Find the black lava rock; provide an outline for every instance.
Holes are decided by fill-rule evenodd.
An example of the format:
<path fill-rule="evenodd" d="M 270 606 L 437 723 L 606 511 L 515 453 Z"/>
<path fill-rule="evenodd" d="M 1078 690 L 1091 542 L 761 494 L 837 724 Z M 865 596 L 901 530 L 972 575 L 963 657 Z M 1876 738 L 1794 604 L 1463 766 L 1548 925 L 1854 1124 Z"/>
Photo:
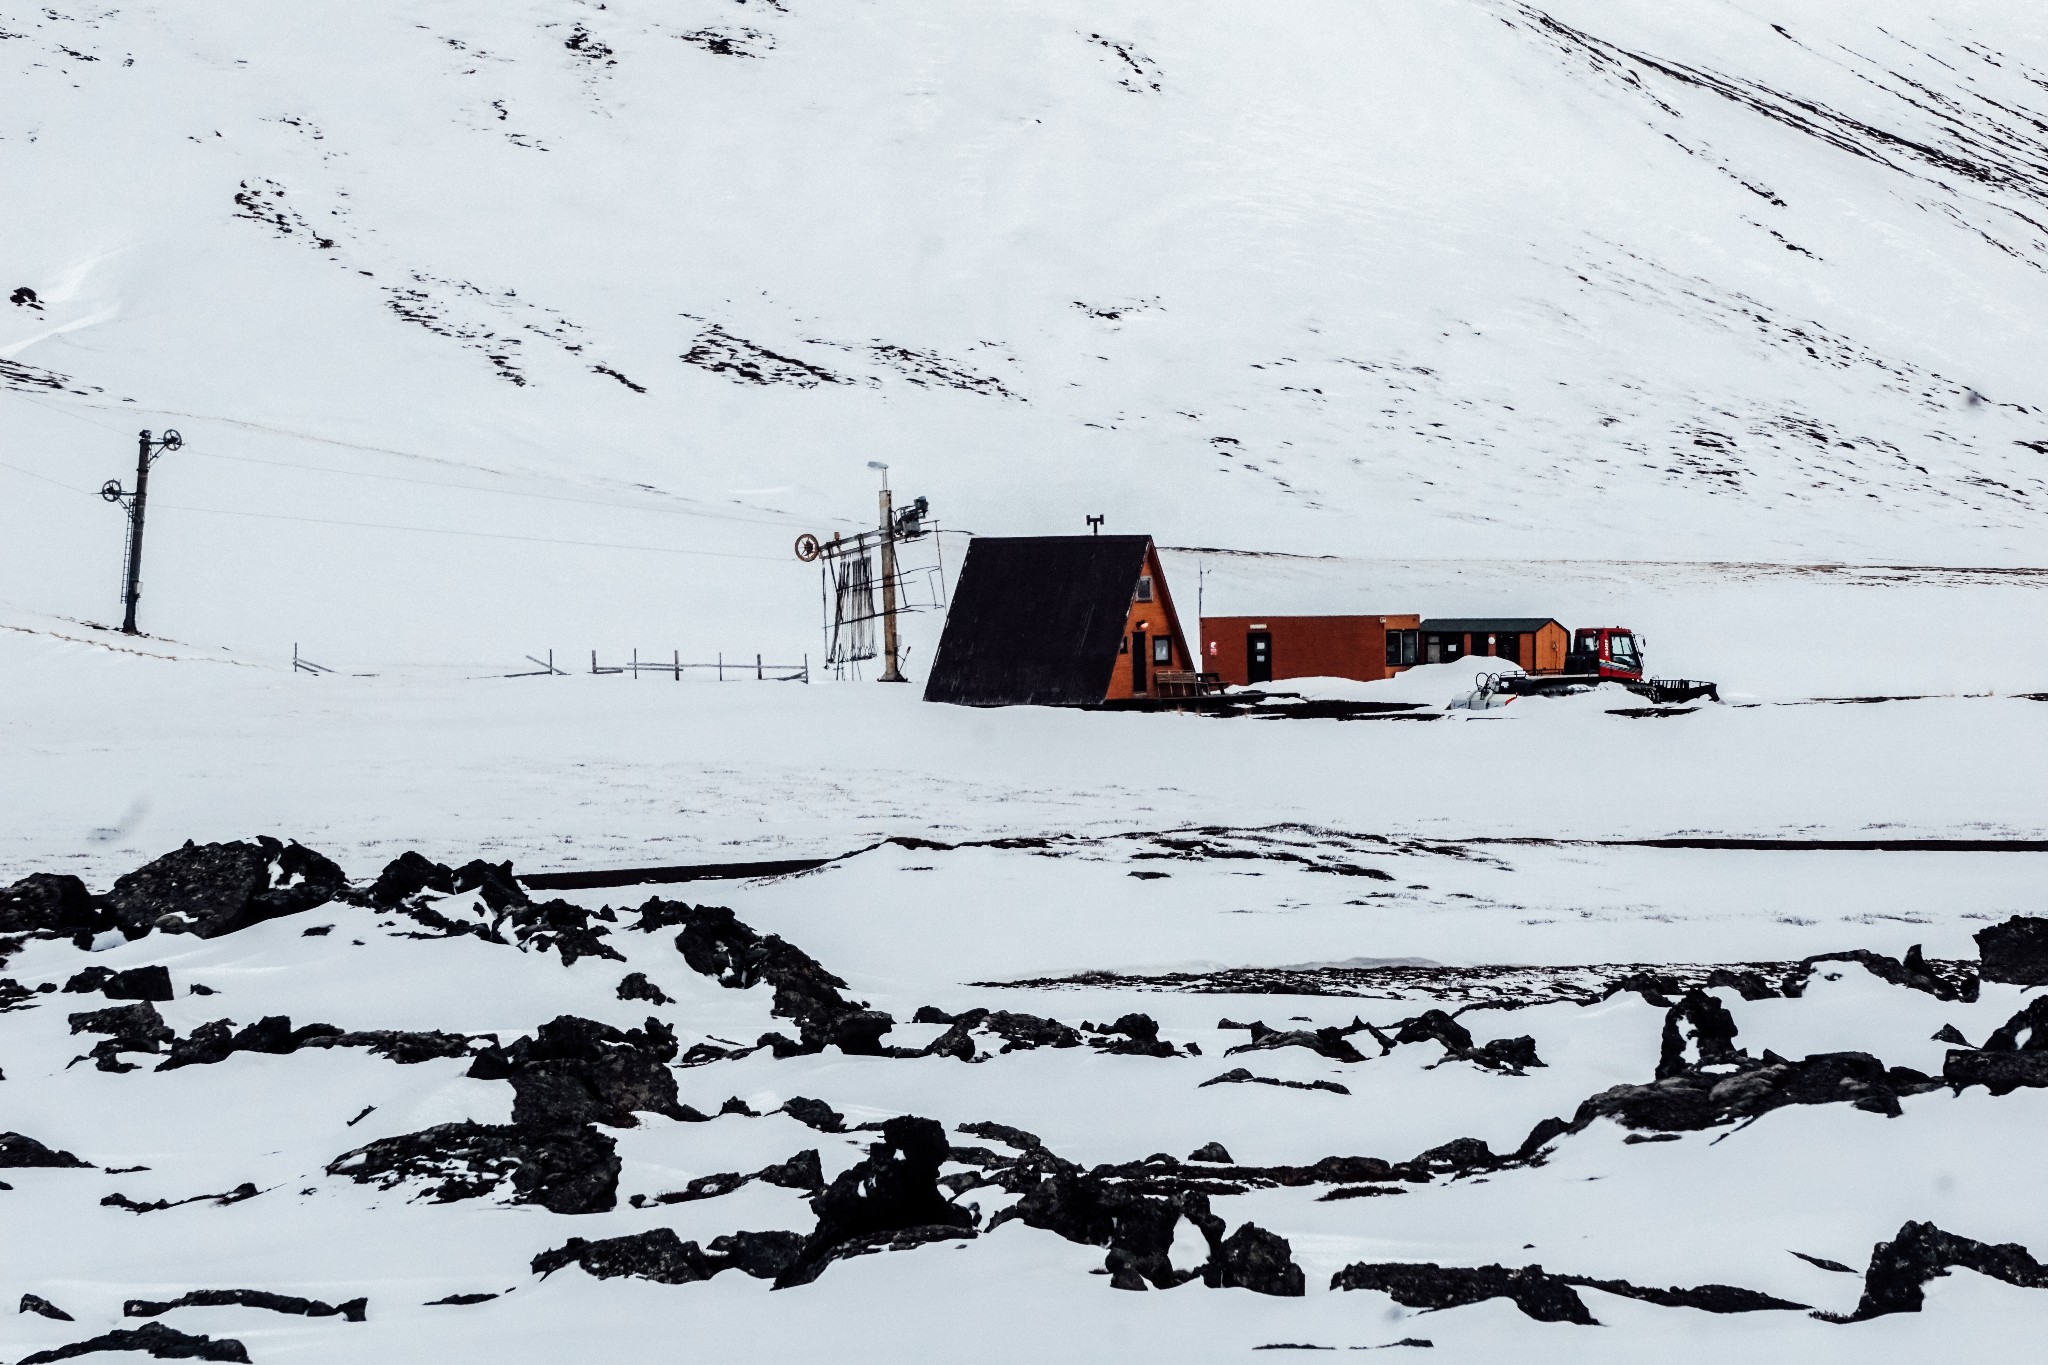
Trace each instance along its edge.
<path fill-rule="evenodd" d="M 1985 980 L 2024 985 L 2048 984 L 2048 919 L 2017 916 L 1980 931 L 1974 936 L 1979 950 L 1980 974 Z"/>
<path fill-rule="evenodd" d="M 617 988 L 616 995 L 619 1000 L 644 1000 L 657 1005 L 674 1004 L 674 1000 L 667 995 L 642 972 L 632 972 L 623 978 Z"/>
<path fill-rule="evenodd" d="M 1860 1321 L 1892 1313 L 1921 1311 L 1924 1300 L 1925 1281 L 1945 1275 L 1951 1267 L 1960 1266 L 2023 1288 L 2048 1288 L 2048 1270 L 2020 1244 L 1987 1244 L 1946 1232 L 1932 1223 L 1908 1221 L 1891 1241 L 1876 1244 L 1865 1277 L 1865 1290 L 1854 1313 L 1846 1320 Z"/>
<path fill-rule="evenodd" d="M 708 1253 L 694 1241 L 683 1242 L 671 1228 L 657 1228 L 645 1232 L 595 1241 L 572 1237 L 565 1245 L 539 1254 L 532 1261 L 533 1272 L 544 1276 L 573 1263 L 597 1278 L 631 1276 L 673 1285 L 707 1280 L 726 1268 L 737 1269 L 756 1278 L 773 1279 L 795 1262 L 805 1239 L 793 1232 L 741 1232 L 715 1238 Z"/>
<path fill-rule="evenodd" d="M 1361 1062 L 1366 1059 L 1347 1038 L 1348 1031 L 1333 1026 L 1314 1030 L 1274 1030 L 1259 1020 L 1247 1025 L 1251 1035 L 1250 1042 L 1226 1049 L 1226 1055 L 1288 1047 L 1301 1047 L 1338 1062 Z M 1441 1016 L 1441 1011 L 1430 1012 Z"/>
<path fill-rule="evenodd" d="M 1305 1295 L 1304 1273 L 1292 1260 L 1290 1242 L 1248 1221 L 1215 1248 L 1202 1273 L 1203 1282 L 1210 1288 L 1244 1288 L 1268 1295 L 1297 1297 Z"/>
<path fill-rule="evenodd" d="M 0 1134 L 0 1169 L 25 1169 L 29 1166 L 72 1166 L 76 1169 L 90 1169 L 91 1160 L 80 1160 L 68 1152 L 58 1152 L 22 1134 Z"/>
<path fill-rule="evenodd" d="M 556 1213 L 572 1214 L 608 1211 L 615 1207 L 620 1163 L 613 1140 L 589 1126 L 542 1131 L 513 1125 L 485 1125 L 466 1120 L 376 1141 L 339 1156 L 326 1167 L 327 1173 L 388 1189 L 409 1181 L 432 1182 L 424 1194 L 438 1203 L 485 1196 L 509 1178 L 514 1190 L 513 1203 L 535 1203 Z"/>
<path fill-rule="evenodd" d="M 24 1293 L 20 1299 L 18 1313 L 34 1313 L 50 1319 L 62 1321 L 76 1321 L 72 1316 L 48 1300 L 32 1293 Z"/>
<path fill-rule="evenodd" d="M 675 1074 L 667 1065 L 679 1051 L 673 1029 L 649 1017 L 643 1029 L 626 1031 L 580 1017 L 563 1015 L 540 1027 L 531 1038 L 522 1038 L 505 1047 L 490 1046 L 478 1053 L 467 1074 L 483 1080 L 509 1080 L 514 1088 L 513 1123 L 543 1128 L 575 1127 L 591 1121 L 617 1127 L 635 1127 L 634 1111 L 654 1112 L 677 1118 L 687 1117 L 678 1102 Z"/>
<path fill-rule="evenodd" d="M 1788 980 L 1786 994 L 1794 997 L 1803 993 L 1805 982 L 1817 964 L 1838 961 L 1859 962 L 1882 980 L 1925 992 L 1943 1000 L 1971 1002 L 1979 998 L 1980 986 L 1978 976 L 1964 971 L 1957 980 L 1950 980 L 1926 961 L 1920 945 L 1912 945 L 1903 961 L 1865 949 L 1814 955 L 1802 960 L 1800 969 Z"/>
<path fill-rule="evenodd" d="M 1219 1142 L 1211 1141 L 1194 1150 L 1187 1159 L 1192 1162 L 1200 1162 L 1232 1164 L 1233 1159 L 1227 1149 Z"/>
<path fill-rule="evenodd" d="M 177 1308 L 238 1306 L 308 1317 L 339 1316 L 352 1323 L 365 1321 L 367 1300 L 361 1297 L 338 1304 L 252 1289 L 191 1290 L 176 1299 L 167 1301 L 127 1300 L 122 1311 L 127 1317 L 155 1317 Z"/>
<path fill-rule="evenodd" d="M 97 1070 L 119 1073 L 135 1070 L 136 1064 L 122 1062 L 119 1055 L 125 1052 L 158 1053 L 163 1045 L 176 1037 L 151 1002 L 144 1002 L 69 1015 L 68 1020 L 72 1034 L 86 1032 L 109 1035 L 94 1047 L 89 1055 L 95 1058 Z"/>
<path fill-rule="evenodd" d="M 104 901 L 121 929 L 132 938 L 154 928 L 212 938 L 264 921 L 326 904 L 347 886 L 339 866 L 296 843 L 286 845 L 266 836 L 255 841 L 197 845 L 192 842 L 118 879 Z"/>
<path fill-rule="evenodd" d="M 2048 997 L 2037 997 L 1988 1037 L 1981 1049 L 1958 1049 L 1947 1052 L 1942 1079 L 1959 1091 L 1971 1085 L 1984 1084 L 1993 1095 L 2004 1095 L 2019 1087 L 2048 1087 Z"/>
<path fill-rule="evenodd" d="M 250 1357 L 242 1343 L 233 1339 L 183 1333 L 159 1323 L 150 1323 L 138 1329 L 118 1329 L 87 1340 L 33 1353 L 20 1358 L 15 1365 L 44 1365 L 102 1351 L 140 1351 L 160 1359 L 191 1359 L 249 1365 Z"/>
<path fill-rule="evenodd" d="M 1495 1264 L 1477 1267 L 1445 1267 L 1432 1263 L 1356 1263 L 1341 1270 L 1332 1277 L 1331 1290 L 1374 1290 L 1385 1292 L 1405 1307 L 1439 1310 L 1467 1305 L 1496 1297 L 1507 1297 L 1527 1316 L 1539 1321 L 1594 1325 L 1596 1321 L 1572 1286 L 1534 1266 L 1511 1269 Z"/>
<path fill-rule="evenodd" d="M 778 1288 L 811 1282 L 847 1243 L 917 1228 L 937 1228 L 952 1236 L 973 1236 L 974 1214 L 947 1201 L 938 1184 L 939 1167 L 949 1152 L 944 1127 L 935 1120 L 903 1115 L 883 1122 L 881 1140 L 871 1145 L 867 1157 L 834 1180 L 810 1201 L 818 1221 L 799 1258 L 777 1277 Z"/>
<path fill-rule="evenodd" d="M 801 1041 L 792 1041 L 779 1034 L 764 1035 L 761 1041 L 781 1057 L 816 1052 L 834 1044 L 851 1055 L 879 1055 L 891 1052 L 879 1040 L 893 1025 L 892 1017 L 840 994 L 846 983 L 808 955 L 776 935 L 761 936 L 724 907 L 696 907 L 654 899 L 641 906 L 638 928 L 683 924 L 675 945 L 691 968 L 730 989 L 746 989 L 765 982 L 773 988 L 772 1014 L 795 1021 Z M 896 1055 L 920 1055 L 908 1050 Z"/>
<path fill-rule="evenodd" d="M 452 870 L 409 849 L 384 867 L 368 891 L 367 898 L 372 906 L 382 909 L 391 908 L 425 891 L 454 894 L 456 890 L 455 875 Z"/>
<path fill-rule="evenodd" d="M 152 965 L 117 972 L 103 967 L 89 967 L 75 974 L 64 984 L 63 991 L 73 993 L 100 993 L 111 999 L 166 1001 L 175 998 L 167 967 L 160 965 Z"/>
<path fill-rule="evenodd" d="M 837 1133 L 845 1131 L 844 1116 L 823 1101 L 799 1096 L 786 1101 L 781 1110 L 809 1127 L 822 1132 Z"/>
<path fill-rule="evenodd" d="M 0 933 L 28 933 L 58 936 L 96 935 L 116 926 L 113 919 L 78 877 L 67 874 L 36 873 L 0 890 Z"/>
<path fill-rule="evenodd" d="M 478 891 L 485 904 L 494 912 L 532 904 L 526 892 L 513 875 L 511 861 L 494 865 L 477 858 L 454 871 L 453 876 L 455 892 Z"/>

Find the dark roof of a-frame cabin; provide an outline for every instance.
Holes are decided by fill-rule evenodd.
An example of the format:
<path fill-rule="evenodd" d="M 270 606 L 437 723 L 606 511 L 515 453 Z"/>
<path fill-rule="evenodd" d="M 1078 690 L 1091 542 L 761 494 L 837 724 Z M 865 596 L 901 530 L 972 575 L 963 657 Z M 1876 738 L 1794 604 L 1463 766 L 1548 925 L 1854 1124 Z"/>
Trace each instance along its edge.
<path fill-rule="evenodd" d="M 1137 581 L 1145 569 L 1149 536 L 977 537 L 970 542 L 926 687 L 925 701 L 970 705 L 1064 705 L 1100 702 L 1107 692 Z"/>

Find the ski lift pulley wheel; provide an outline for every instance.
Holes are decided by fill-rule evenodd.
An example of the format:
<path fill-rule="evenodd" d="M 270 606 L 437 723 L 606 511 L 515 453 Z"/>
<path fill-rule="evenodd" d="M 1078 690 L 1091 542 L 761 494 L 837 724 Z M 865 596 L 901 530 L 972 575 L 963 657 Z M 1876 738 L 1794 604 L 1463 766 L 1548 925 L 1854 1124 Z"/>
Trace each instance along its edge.
<path fill-rule="evenodd" d="M 108 480 L 101 488 L 100 495 L 103 499 L 111 503 L 120 502 L 126 495 L 118 480 Z"/>
<path fill-rule="evenodd" d="M 821 556 L 822 548 L 816 535 L 809 533 L 803 533 L 796 538 L 794 549 L 796 557 L 802 562 L 814 562 Z"/>

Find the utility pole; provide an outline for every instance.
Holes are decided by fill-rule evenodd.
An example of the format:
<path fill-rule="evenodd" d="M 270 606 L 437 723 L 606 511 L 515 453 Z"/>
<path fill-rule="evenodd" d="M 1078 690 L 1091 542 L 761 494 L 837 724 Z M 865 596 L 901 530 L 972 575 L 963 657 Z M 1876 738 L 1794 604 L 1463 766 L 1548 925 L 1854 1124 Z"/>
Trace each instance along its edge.
<path fill-rule="evenodd" d="M 880 567 L 882 579 L 884 654 L 885 668 L 878 682 L 906 682 L 899 669 L 898 657 L 895 531 L 892 498 L 887 476 L 888 464 L 870 460 L 868 467 L 880 471 L 883 480 L 879 495 L 880 521 Z"/>
<path fill-rule="evenodd" d="M 122 489 L 118 481 L 109 480 L 101 489 L 101 496 L 111 503 L 125 503 L 130 525 L 124 567 L 124 591 L 125 614 L 122 632 L 129 635 L 138 635 L 137 608 L 140 591 L 140 570 L 149 468 L 164 451 L 180 449 L 183 437 L 174 429 L 153 440 L 151 432 L 145 429 L 139 433 L 136 485 L 132 491 Z"/>

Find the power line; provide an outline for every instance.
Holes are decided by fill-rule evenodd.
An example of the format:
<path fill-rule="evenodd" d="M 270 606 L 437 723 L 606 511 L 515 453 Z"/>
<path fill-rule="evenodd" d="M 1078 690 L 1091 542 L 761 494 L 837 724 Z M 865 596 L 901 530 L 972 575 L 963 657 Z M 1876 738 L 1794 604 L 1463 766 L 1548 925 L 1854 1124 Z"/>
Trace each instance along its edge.
<path fill-rule="evenodd" d="M 606 549 L 632 550 L 764 562 L 785 563 L 787 556 L 765 556 L 725 552 L 517 535 L 513 534 L 307 517 L 270 513 L 160 504 L 172 510 L 196 513 L 334 526 L 444 535 Z"/>
<path fill-rule="evenodd" d="M 638 506 L 624 502 L 506 489 L 493 489 L 464 484 L 206 452 L 189 451 L 209 458 L 350 477 L 415 484 L 497 496 L 511 496 L 613 508 L 630 511 L 644 511 L 787 528 L 809 524 L 792 518 L 775 519 L 714 510 L 663 506 Z M 484 468 L 458 460 L 387 447 L 371 446 L 237 419 L 138 407 L 137 412 L 150 411 L 197 420 L 212 421 L 301 440 L 463 468 L 502 478 L 537 477 Z M 122 431 L 66 408 L 54 406 L 30 394 L 14 391 L 13 395 L 35 405 L 107 431 Z M 827 516 L 824 520 L 856 525 L 844 518 Z M 677 495 L 665 495 L 687 502 L 700 501 Z"/>
<path fill-rule="evenodd" d="M 403 476 L 349 470 L 209 452 L 194 452 L 205 458 L 381 481 L 445 488 L 488 495 L 518 497 L 557 502 L 605 507 L 621 510 L 714 519 L 787 528 L 805 524 L 792 519 L 773 519 L 682 507 L 648 506 L 597 498 L 583 498 L 522 490 L 484 488 L 473 485 Z"/>
<path fill-rule="evenodd" d="M 90 490 L 86 490 L 4 461 L 0 461 L 0 466 L 12 470 L 17 473 L 46 482 L 67 490 L 87 496 L 96 496 Z"/>

